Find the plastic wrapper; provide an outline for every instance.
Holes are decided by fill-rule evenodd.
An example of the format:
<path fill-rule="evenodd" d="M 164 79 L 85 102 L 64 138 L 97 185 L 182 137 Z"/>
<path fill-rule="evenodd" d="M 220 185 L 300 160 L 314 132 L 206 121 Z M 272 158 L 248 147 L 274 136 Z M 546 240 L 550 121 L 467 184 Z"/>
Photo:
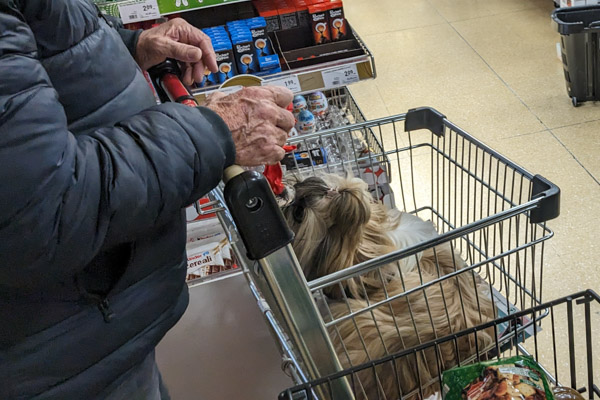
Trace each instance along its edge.
<path fill-rule="evenodd" d="M 521 356 L 515 356 L 510 358 L 489 362 L 484 362 L 452 369 L 444 372 L 443 377 L 444 400 L 554 400 L 553 392 L 550 388 L 546 375 L 537 363 L 531 357 Z"/>

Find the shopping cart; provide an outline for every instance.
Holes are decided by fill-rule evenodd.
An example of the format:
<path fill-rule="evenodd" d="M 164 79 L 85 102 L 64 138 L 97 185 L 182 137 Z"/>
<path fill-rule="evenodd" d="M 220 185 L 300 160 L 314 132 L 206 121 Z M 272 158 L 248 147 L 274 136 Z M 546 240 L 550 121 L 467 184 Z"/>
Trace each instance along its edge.
<path fill-rule="evenodd" d="M 337 142 L 337 160 L 331 158 L 324 163 L 309 156 L 310 166 L 295 164 L 287 173 L 307 177 L 325 173 L 352 174 L 363 178 L 369 183 L 375 197 L 435 223 L 441 235 L 433 239 L 307 283 L 299 276 L 297 262 L 292 252 L 268 267 L 256 268 L 249 264 L 249 277 L 282 346 L 282 350 L 296 380 L 306 381 L 322 374 L 322 370 L 354 366 L 344 349 L 346 344 L 337 331 L 338 327 L 361 318 L 371 318 L 377 326 L 373 312 L 418 295 L 427 298 L 428 292 L 445 281 L 469 274 L 474 287 L 487 286 L 498 316 L 510 315 L 521 309 L 542 304 L 544 242 L 552 236 L 552 232 L 546 225 L 546 221 L 558 215 L 559 189 L 540 176 L 534 176 L 475 139 L 431 109 L 417 109 L 403 115 L 371 121 L 356 122 L 349 126 L 290 139 L 290 143 L 304 150 Z M 327 300 L 330 289 L 340 288 L 342 294 L 346 281 L 378 273 L 382 267 L 411 258 L 417 258 L 421 252 L 451 243 L 466 261 L 466 267 L 461 269 L 458 264 L 450 274 L 439 270 L 435 279 L 421 282 L 403 292 L 385 295 L 361 308 L 352 307 L 351 299 L 345 298 L 347 312 L 334 315 Z M 319 317 L 302 315 L 303 306 L 295 308 L 305 297 L 308 290 L 317 306 Z M 533 335 L 533 320 L 520 320 L 518 327 L 524 338 Z M 340 380 L 331 382 L 343 387 L 332 388 L 339 399 L 349 395 Z M 268 269 L 279 266 L 280 276 L 264 282 Z M 328 334 L 322 348 L 310 339 L 316 330 L 321 341 L 325 330 Z M 335 101 L 355 104 L 344 91 Z M 235 224 L 224 221 L 235 241 Z M 539 309 L 535 322 L 549 313 Z M 300 289 L 294 285 L 303 285 L 302 295 L 289 293 Z M 331 346 L 335 348 L 333 361 L 328 361 L 332 355 Z M 486 321 L 477 319 L 471 326 Z M 289 279 L 293 270 L 295 275 L 292 283 Z M 272 295 L 274 285 L 278 294 Z"/>
<path fill-rule="evenodd" d="M 469 360 L 461 360 L 454 351 L 456 365 L 459 366 L 474 362 L 494 360 L 521 354 L 532 355 L 546 373 L 553 387 L 564 386 L 575 389 L 590 400 L 600 397 L 600 352 L 596 335 L 600 325 L 600 297 L 592 291 L 585 291 L 533 307 L 470 329 L 346 370 L 287 390 L 280 395 L 280 400 L 289 399 L 310 399 L 317 398 L 315 392 L 327 393 L 329 399 L 345 399 L 332 394 L 332 382 L 338 379 L 348 380 L 356 398 L 369 399 L 388 399 L 385 393 L 379 392 L 374 396 L 368 397 L 361 384 L 366 375 L 374 375 L 383 369 L 397 371 L 399 367 L 419 358 L 434 357 L 438 366 L 430 381 L 419 381 L 417 389 L 409 393 L 402 393 L 399 383 L 397 389 L 401 396 L 393 398 L 426 398 L 431 394 L 444 394 L 442 379 L 443 370 L 440 356 L 443 346 L 454 348 L 461 339 L 468 338 L 476 343 L 478 334 L 487 330 L 500 331 L 504 325 L 512 325 L 512 330 L 502 339 L 496 340 L 491 348 L 478 349 Z M 527 345 L 528 351 L 516 345 L 524 340 L 524 332 L 518 328 L 521 319 L 527 319 L 532 322 L 533 336 Z M 538 316 L 549 313 L 550 317 L 542 323 Z"/>
<path fill-rule="evenodd" d="M 435 110 L 428 108 L 415 109 L 401 115 L 366 122 L 347 89 L 330 93 L 334 103 L 348 111 L 350 125 L 293 138 L 289 142 L 307 153 L 307 162 L 299 163 L 295 156 L 287 165 L 287 174 L 303 177 L 326 173 L 349 174 L 365 179 L 376 199 L 434 223 L 440 234 L 431 239 L 307 283 L 291 246 L 292 236 L 271 193 L 257 172 L 237 170 L 226 174 L 226 182 L 210 194 L 211 202 L 197 206 L 200 211 L 211 206 L 210 213 L 217 213 L 242 268 L 279 345 L 284 359 L 283 367 L 297 383 L 310 382 L 355 366 L 345 349 L 347 344 L 339 332 L 340 325 L 371 318 L 377 328 L 376 311 L 419 296 L 426 300 L 425 315 L 433 313 L 432 306 L 445 310 L 428 301 L 429 293 L 439 287 L 445 299 L 444 284 L 453 281 L 468 281 L 475 289 L 488 288 L 477 296 L 488 296 L 494 304 L 494 317 L 513 316 L 520 309 L 539 306 L 542 302 L 542 290 L 544 242 L 554 235 L 545 223 L 559 214 L 559 189 L 541 176 L 532 175 L 463 131 Z M 435 275 L 393 293 L 385 291 L 375 300 L 364 290 L 365 305 L 357 308 L 346 295 L 341 301 L 347 311 L 334 313 L 327 295 L 337 287 L 342 294 L 347 281 L 360 282 L 363 276 L 379 276 L 386 287 L 381 269 L 397 264 L 400 278 L 402 274 L 401 263 L 413 259 L 419 265 L 421 253 L 440 249 L 445 245 L 460 252 L 451 268 L 434 268 Z M 311 385 L 311 393 L 320 398 L 353 398 L 356 386 L 340 375 L 340 379 L 330 379 L 326 385 Z M 535 335 L 535 323 L 550 313 L 544 308 L 534 308 L 535 316 L 516 320 L 520 339 Z M 503 325 L 495 339 L 503 344 L 513 325 Z M 478 319 L 468 321 L 466 329 L 490 321 L 482 318 L 482 309 L 477 309 Z M 415 325 L 415 334 L 420 346 L 429 341 Z M 446 319 L 465 318 L 466 312 L 461 300 L 462 315 L 446 315 Z M 328 157 L 313 158 L 315 148 Z M 479 350 L 476 346 L 469 354 L 473 358 Z M 483 302 L 483 297 L 477 297 L 476 306 Z M 440 339 L 433 328 L 434 339 Z M 415 319 L 409 306 L 410 319 Z M 524 351 L 523 343 L 515 343 Z"/>

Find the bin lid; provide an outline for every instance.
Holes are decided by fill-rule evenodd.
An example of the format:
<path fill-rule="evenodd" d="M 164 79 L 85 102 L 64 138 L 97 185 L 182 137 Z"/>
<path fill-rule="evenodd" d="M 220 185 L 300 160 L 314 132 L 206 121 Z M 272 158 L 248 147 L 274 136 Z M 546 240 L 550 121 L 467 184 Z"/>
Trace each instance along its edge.
<path fill-rule="evenodd" d="M 567 35 L 581 33 L 585 31 L 600 30 L 600 5 L 594 6 L 568 7 L 556 9 L 552 13 L 552 18 L 553 22 L 556 26 L 558 32 L 562 35 Z"/>

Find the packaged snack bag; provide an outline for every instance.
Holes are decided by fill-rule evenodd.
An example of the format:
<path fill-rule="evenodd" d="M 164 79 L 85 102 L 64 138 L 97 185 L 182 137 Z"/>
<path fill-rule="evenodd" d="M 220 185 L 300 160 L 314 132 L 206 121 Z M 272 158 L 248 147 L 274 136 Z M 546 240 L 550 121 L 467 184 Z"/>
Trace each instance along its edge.
<path fill-rule="evenodd" d="M 545 374 L 532 357 L 522 356 L 515 356 L 506 359 L 489 362 L 483 362 L 467 366 L 454 368 L 443 373 L 443 379 L 444 400 L 555 400 Z"/>

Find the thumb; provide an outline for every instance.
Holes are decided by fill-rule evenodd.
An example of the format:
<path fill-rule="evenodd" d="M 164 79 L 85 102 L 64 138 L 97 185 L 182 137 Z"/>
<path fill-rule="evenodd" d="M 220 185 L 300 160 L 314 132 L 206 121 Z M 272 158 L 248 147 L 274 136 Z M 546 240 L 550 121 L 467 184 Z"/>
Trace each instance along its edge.
<path fill-rule="evenodd" d="M 167 39 L 164 44 L 164 53 L 165 57 L 169 58 L 173 58 L 179 61 L 184 62 L 194 63 L 198 62 L 202 60 L 202 52 L 199 48 L 189 45 L 177 42 L 171 39 Z"/>

